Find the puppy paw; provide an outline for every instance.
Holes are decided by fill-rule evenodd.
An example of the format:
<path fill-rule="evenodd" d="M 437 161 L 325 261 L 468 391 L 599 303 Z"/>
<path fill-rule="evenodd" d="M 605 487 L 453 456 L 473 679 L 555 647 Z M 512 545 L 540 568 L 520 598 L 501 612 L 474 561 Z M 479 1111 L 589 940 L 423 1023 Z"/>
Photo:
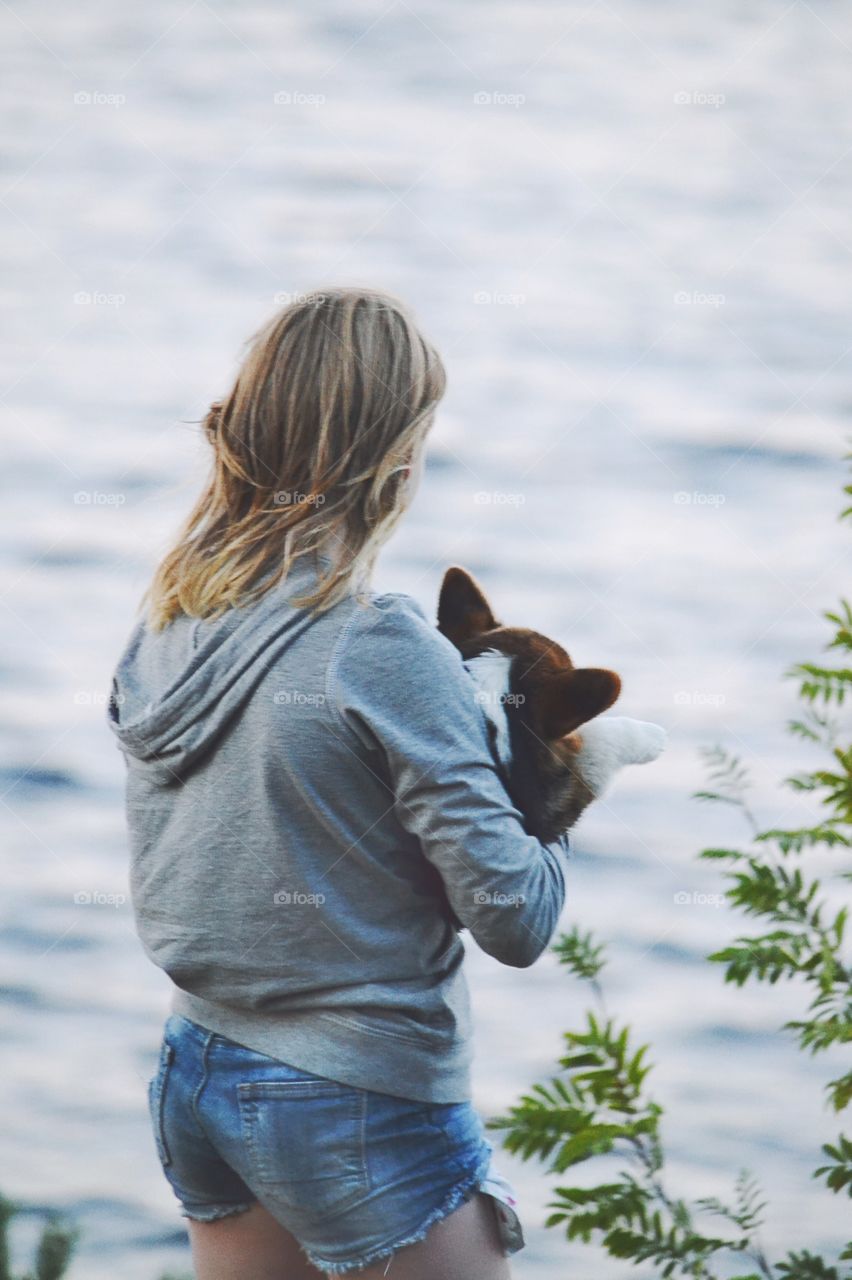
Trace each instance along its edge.
<path fill-rule="evenodd" d="M 648 763 L 658 757 L 666 745 L 667 737 L 666 731 L 656 724 L 618 716 L 603 716 L 586 723 L 576 736 L 580 739 L 580 748 L 577 759 L 581 776 L 595 795 L 601 795 L 608 787 L 615 774 L 626 765 Z"/>
<path fill-rule="evenodd" d="M 633 721 L 633 754 L 630 762 L 637 764 L 648 763 L 658 758 L 667 745 L 668 735 L 665 729 L 652 722 Z"/>

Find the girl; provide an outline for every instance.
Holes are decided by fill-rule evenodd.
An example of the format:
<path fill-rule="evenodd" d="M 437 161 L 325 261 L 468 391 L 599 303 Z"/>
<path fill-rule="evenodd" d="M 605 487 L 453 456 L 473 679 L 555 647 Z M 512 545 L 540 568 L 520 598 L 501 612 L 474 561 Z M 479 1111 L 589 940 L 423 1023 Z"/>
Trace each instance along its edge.
<path fill-rule="evenodd" d="M 132 898 L 140 942 L 173 983 L 173 998 L 148 1099 L 158 1156 L 188 1224 L 197 1280 L 305 1280 L 356 1273 L 365 1280 L 508 1280 L 508 1256 L 524 1245 L 510 1187 L 491 1166 L 492 1147 L 470 1099 L 471 1029 L 461 929 L 505 965 L 529 967 L 549 944 L 564 901 L 564 851 L 528 836 L 498 776 L 484 714 L 459 654 L 408 594 L 374 592 L 368 584 L 377 552 L 411 499 L 422 464 L 424 443 L 446 383 L 441 360 L 398 301 L 370 290 L 336 289 L 293 302 L 254 338 L 231 392 L 210 410 L 203 425 L 213 453 L 210 477 L 175 546 L 162 561 L 114 679 L 109 720 L 126 759 Z"/>

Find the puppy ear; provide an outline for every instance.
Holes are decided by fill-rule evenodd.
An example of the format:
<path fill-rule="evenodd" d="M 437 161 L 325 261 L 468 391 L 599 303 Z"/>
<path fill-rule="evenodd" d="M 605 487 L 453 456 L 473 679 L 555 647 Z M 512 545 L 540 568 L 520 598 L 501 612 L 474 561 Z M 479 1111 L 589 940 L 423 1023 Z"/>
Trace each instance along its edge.
<path fill-rule="evenodd" d="M 446 571 L 439 596 L 438 613 L 438 630 L 458 647 L 466 641 L 498 626 L 484 593 L 470 574 L 461 567 L 453 566 Z"/>
<path fill-rule="evenodd" d="M 534 711 L 541 737 L 546 741 L 563 737 L 612 706 L 620 694 L 621 682 L 618 674 L 608 669 L 582 668 L 561 673 L 543 680 L 536 690 Z"/>

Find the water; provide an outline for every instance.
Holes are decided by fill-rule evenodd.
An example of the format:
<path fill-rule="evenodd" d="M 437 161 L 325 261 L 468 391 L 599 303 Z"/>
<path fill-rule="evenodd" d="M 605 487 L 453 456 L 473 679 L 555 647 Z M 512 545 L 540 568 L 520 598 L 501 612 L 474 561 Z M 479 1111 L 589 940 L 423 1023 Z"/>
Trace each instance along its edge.
<path fill-rule="evenodd" d="M 838 1063 L 804 1060 L 776 1028 L 804 1006 L 789 990 L 727 991 L 702 956 L 731 937 L 739 925 L 723 908 L 675 903 L 675 893 L 718 893 L 719 872 L 694 860 L 698 848 L 739 838 L 734 816 L 688 799 L 703 779 L 698 747 L 718 741 L 742 755 L 754 775 L 761 818 L 776 824 L 804 819 L 802 800 L 776 790 L 776 779 L 813 762 L 782 730 L 794 701 L 780 674 L 795 660 L 816 655 L 827 634 L 820 615 L 848 581 L 848 534 L 837 524 L 849 403 L 850 12 L 838 3 L 669 5 L 651 0 L 553 4 L 348 3 L 150 6 L 129 11 L 40 0 L 6 10 L 3 286 L 15 337 L 0 351 L 6 413 L 2 758 L 4 1120 L 0 1145 L 3 1190 L 35 1207 L 57 1203 L 77 1215 L 86 1232 L 71 1280 L 146 1279 L 187 1263 L 183 1225 L 156 1163 L 143 1101 L 169 993 L 135 941 L 126 895 L 121 761 L 103 727 L 103 697 L 146 579 L 197 487 L 202 455 L 193 423 L 227 386 L 244 341 L 288 293 L 334 281 L 384 286 L 409 299 L 447 359 L 451 384 L 418 500 L 383 557 L 376 585 L 410 592 L 431 608 L 444 566 L 459 561 L 481 577 L 502 617 L 554 634 L 580 662 L 614 665 L 624 676 L 623 712 L 667 724 L 672 746 L 661 762 L 631 775 L 583 821 L 564 919 L 596 930 L 610 944 L 609 1009 L 653 1043 L 653 1093 L 666 1104 L 671 1186 L 681 1194 L 724 1196 L 744 1163 L 768 1190 L 767 1248 L 839 1244 L 840 1204 L 810 1180 L 820 1143 L 837 1132 L 819 1097 Z M 552 1067 L 564 1028 L 579 1026 L 587 995 L 548 955 L 531 971 L 505 970 L 470 946 L 469 970 L 478 1025 L 476 1104 L 493 1115 Z M 537 1166 L 502 1158 L 523 1199 L 528 1245 L 515 1270 L 531 1280 L 574 1274 L 617 1280 L 623 1269 L 543 1228 L 547 1183 Z M 15 1228 L 15 1250 L 23 1255 L 37 1223 L 30 1215 Z"/>

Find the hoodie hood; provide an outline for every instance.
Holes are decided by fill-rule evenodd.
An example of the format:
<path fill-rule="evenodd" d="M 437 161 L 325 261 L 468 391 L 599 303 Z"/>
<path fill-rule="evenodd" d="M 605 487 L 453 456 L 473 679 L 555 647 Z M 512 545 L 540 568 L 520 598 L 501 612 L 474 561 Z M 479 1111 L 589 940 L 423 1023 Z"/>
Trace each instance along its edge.
<path fill-rule="evenodd" d="M 180 616 L 160 632 L 151 631 L 144 619 L 135 626 L 114 674 L 107 718 L 121 750 L 139 764 L 153 781 L 163 785 L 181 780 L 213 745 L 242 708 L 263 676 L 292 642 L 310 625 L 314 615 L 307 609 L 294 607 L 287 596 L 301 594 L 316 575 L 318 560 L 324 566 L 330 563 L 326 556 L 299 559 L 284 583 L 271 589 L 255 603 L 230 610 L 218 619 L 206 620 Z"/>

